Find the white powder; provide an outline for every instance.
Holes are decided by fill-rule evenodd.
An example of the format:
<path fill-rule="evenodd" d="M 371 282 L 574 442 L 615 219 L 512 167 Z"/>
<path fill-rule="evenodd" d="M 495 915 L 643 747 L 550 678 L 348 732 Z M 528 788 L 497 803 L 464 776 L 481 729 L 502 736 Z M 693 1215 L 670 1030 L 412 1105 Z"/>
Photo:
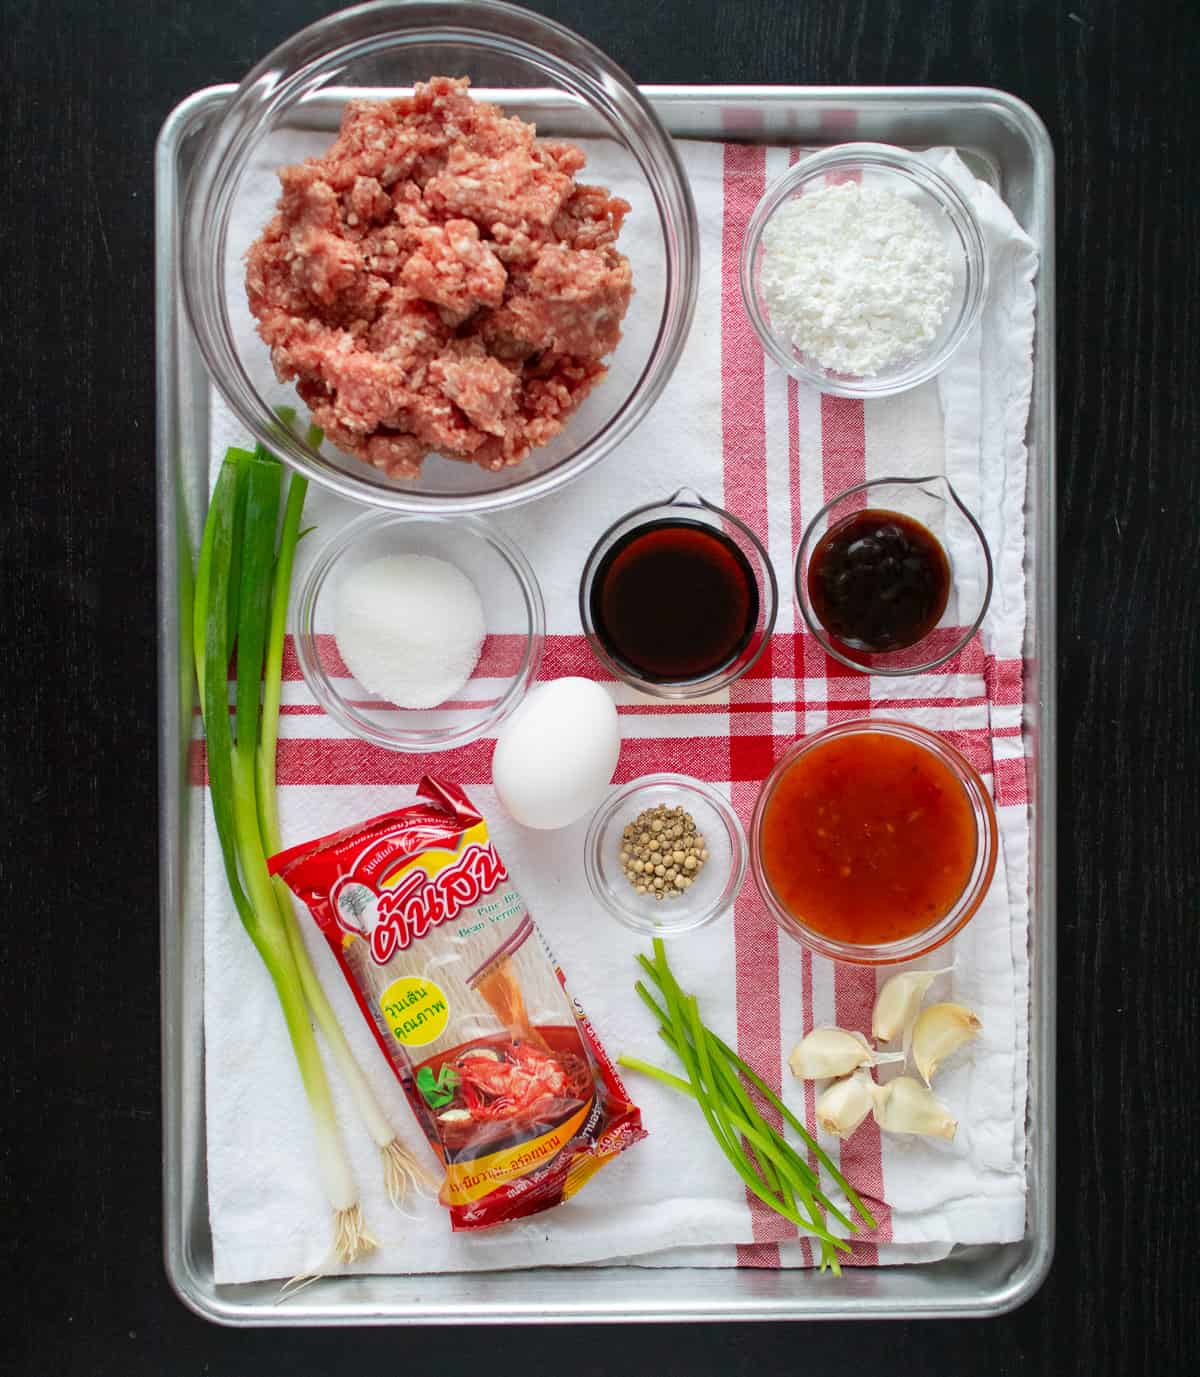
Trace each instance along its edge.
<path fill-rule="evenodd" d="M 337 591 L 335 635 L 341 658 L 363 687 L 403 708 L 429 708 L 446 701 L 467 683 L 478 660 L 486 630 L 483 607 L 473 583 L 459 568 L 440 559 L 412 553 L 376 558 L 343 576 Z"/>
<path fill-rule="evenodd" d="M 890 191 L 846 181 L 790 199 L 778 208 L 764 230 L 761 286 L 774 331 L 825 368 L 865 378 L 917 356 L 935 338 L 950 305 L 953 283 L 949 257 L 935 221 L 928 212 Z"/>

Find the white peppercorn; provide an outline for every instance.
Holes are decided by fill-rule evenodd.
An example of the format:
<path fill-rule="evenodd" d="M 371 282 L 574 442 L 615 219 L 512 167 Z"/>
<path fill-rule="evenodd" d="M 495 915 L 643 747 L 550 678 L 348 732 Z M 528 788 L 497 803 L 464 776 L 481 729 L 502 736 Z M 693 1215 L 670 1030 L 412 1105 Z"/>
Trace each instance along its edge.
<path fill-rule="evenodd" d="M 670 807 L 660 804 L 641 813 L 623 829 L 619 857 L 622 869 L 637 894 L 653 894 L 655 900 L 678 897 L 692 884 L 708 856 L 702 833 L 697 831 L 694 820 L 681 806 Z"/>

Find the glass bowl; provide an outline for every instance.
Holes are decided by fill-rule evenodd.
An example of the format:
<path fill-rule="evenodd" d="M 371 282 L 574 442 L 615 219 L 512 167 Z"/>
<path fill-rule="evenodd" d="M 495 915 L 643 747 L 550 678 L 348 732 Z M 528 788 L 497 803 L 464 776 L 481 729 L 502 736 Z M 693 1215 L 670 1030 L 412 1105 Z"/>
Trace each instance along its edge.
<path fill-rule="evenodd" d="M 480 0 L 379 0 L 331 15 L 288 39 L 245 77 L 202 149 L 185 204 L 182 231 L 182 279 L 189 317 L 209 372 L 243 426 L 306 476 L 347 498 L 387 509 L 424 514 L 485 512 L 546 495 L 588 469 L 628 437 L 659 396 L 677 361 L 688 333 L 697 288 L 698 229 L 688 182 L 670 138 L 632 81 L 597 49 L 557 23 L 511 5 Z M 587 141 L 583 182 L 602 182 L 633 205 L 619 244 L 631 261 L 635 288 L 619 346 L 608 361 L 610 371 L 555 438 L 522 463 L 493 473 L 470 463 L 429 456 L 418 479 L 393 478 L 327 443 L 316 449 L 298 434 L 280 434 L 273 409 L 286 403 L 308 416 L 291 383 L 279 383 L 246 303 L 243 257 L 275 210 L 277 167 L 319 153 L 332 143 L 348 100 L 401 95 L 433 75 L 469 76 L 473 93 L 536 125 L 540 136 Z"/>
<path fill-rule="evenodd" d="M 294 618 L 297 653 L 303 678 L 319 703 L 344 728 L 367 741 L 395 751 L 421 753 L 452 749 L 496 730 L 523 699 L 538 670 L 544 645 L 545 621 L 542 595 L 534 573 L 519 548 L 480 518 L 415 518 L 368 512 L 351 521 L 319 550 L 300 589 Z M 486 636 L 478 663 L 464 688 L 434 709 L 402 709 L 364 688 L 351 674 L 339 655 L 334 632 L 337 589 L 341 578 L 375 558 L 403 553 L 431 556 L 452 563 L 470 578 L 483 604 Z"/>
<path fill-rule="evenodd" d="M 859 484 L 839 495 L 819 511 L 807 527 L 798 550 L 795 567 L 795 593 L 805 622 L 828 654 L 849 667 L 865 673 L 889 676 L 913 674 L 940 666 L 964 648 L 980 626 L 989 604 L 994 580 L 989 547 L 980 526 L 943 475 L 907 478 L 888 477 Z M 874 652 L 861 645 L 833 637 L 818 617 L 809 589 L 809 569 L 813 553 L 826 530 L 863 508 L 896 512 L 922 523 L 942 545 L 950 567 L 950 587 L 946 605 L 936 626 L 923 638 L 908 647 Z"/>
<path fill-rule="evenodd" d="M 830 726 L 796 742 L 780 757 L 763 784 L 752 815 L 750 841 L 752 874 L 761 895 L 781 929 L 812 951 L 832 960 L 862 965 L 883 965 L 915 960 L 943 945 L 962 929 L 978 909 L 991 884 L 998 853 L 997 825 L 992 801 L 978 773 L 962 755 L 933 732 L 920 727 L 885 719 L 861 719 Z M 976 825 L 976 849 L 972 870 L 960 895 L 948 911 L 923 930 L 901 940 L 875 945 L 845 943 L 813 929 L 786 907 L 767 879 L 761 854 L 764 817 L 773 794 L 781 779 L 800 757 L 840 737 L 863 733 L 887 733 L 906 739 L 935 755 L 954 775 L 966 794 Z"/>
<path fill-rule="evenodd" d="M 859 398 L 875 398 L 898 394 L 935 376 L 946 364 L 976 323 L 986 296 L 988 276 L 987 255 L 980 224 L 971 205 L 952 181 L 917 155 L 893 145 L 854 143 L 837 146 L 803 159 L 769 187 L 759 203 L 747 228 L 740 255 L 740 286 L 746 312 L 767 353 L 790 374 L 831 394 Z M 867 377 L 835 372 L 797 349 L 791 340 L 773 327 L 760 282 L 764 231 L 775 213 L 790 200 L 826 186 L 851 180 L 893 193 L 931 213 L 947 250 L 953 279 L 950 304 L 936 336 L 916 354 Z"/>
<path fill-rule="evenodd" d="M 736 517 L 685 487 L 664 500 L 634 509 L 607 529 L 593 547 L 584 566 L 579 589 L 579 611 L 584 632 L 596 657 L 621 681 L 646 694 L 669 699 L 689 699 L 720 692 L 747 672 L 758 660 L 770 639 L 777 615 L 777 583 L 766 551 L 752 531 Z M 753 572 L 758 594 L 758 616 L 749 636 L 734 656 L 718 670 L 704 677 L 665 682 L 648 678 L 611 652 L 599 635 L 592 605 L 593 588 L 606 555 L 619 541 L 641 527 L 666 520 L 712 527 L 733 542 Z"/>
<path fill-rule="evenodd" d="M 730 803 L 712 786 L 682 775 L 662 773 L 644 776 L 616 791 L 597 809 L 589 825 L 585 842 L 585 873 L 593 896 L 617 921 L 638 932 L 660 937 L 689 932 L 713 921 L 730 908 L 744 881 L 747 864 L 746 838 L 740 822 Z M 639 896 L 624 874 L 620 860 L 623 829 L 645 809 L 657 806 L 682 806 L 693 819 L 710 852 L 694 883 L 676 899 L 655 900 L 649 894 Z"/>

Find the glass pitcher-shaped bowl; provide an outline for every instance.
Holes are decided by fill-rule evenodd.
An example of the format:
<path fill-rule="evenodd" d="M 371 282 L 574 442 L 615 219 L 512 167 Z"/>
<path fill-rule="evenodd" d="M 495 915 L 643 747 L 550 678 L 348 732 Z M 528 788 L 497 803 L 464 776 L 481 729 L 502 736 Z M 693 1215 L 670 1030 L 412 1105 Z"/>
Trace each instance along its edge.
<path fill-rule="evenodd" d="M 851 487 L 823 507 L 808 525 L 800 544 L 795 563 L 795 594 L 806 624 L 829 655 L 849 667 L 873 675 L 893 676 L 919 673 L 947 662 L 967 645 L 981 624 L 992 596 L 993 572 L 990 552 L 981 527 L 944 476 L 877 479 Z M 874 649 L 847 635 L 840 637 L 824 625 L 814 603 L 810 575 L 813 558 L 824 535 L 838 524 L 865 510 L 893 513 L 921 524 L 940 544 L 949 568 L 949 586 L 945 605 L 935 625 L 914 643 L 893 649 Z"/>
<path fill-rule="evenodd" d="M 718 693 L 750 670 L 762 654 L 773 631 L 777 609 L 777 584 L 765 548 L 743 521 L 686 487 L 665 500 L 633 509 L 604 532 L 587 558 L 580 582 L 579 607 L 582 626 L 595 655 L 619 680 L 647 694 L 668 699 L 690 699 Z M 695 635 L 697 648 L 709 637 L 721 614 L 722 575 L 741 583 L 742 615 L 737 634 L 730 636 L 727 653 L 690 667 L 677 655 L 674 668 L 653 671 L 624 651 L 616 627 L 607 624 L 612 612 L 605 591 L 619 564 L 625 592 L 640 587 L 644 600 L 636 603 L 658 617 L 666 635 Z M 696 559 L 699 548 L 715 560 L 688 594 L 667 591 L 681 585 L 679 560 Z M 634 569 L 629 562 L 636 551 L 644 559 L 643 541 L 655 539 L 654 558 Z"/>

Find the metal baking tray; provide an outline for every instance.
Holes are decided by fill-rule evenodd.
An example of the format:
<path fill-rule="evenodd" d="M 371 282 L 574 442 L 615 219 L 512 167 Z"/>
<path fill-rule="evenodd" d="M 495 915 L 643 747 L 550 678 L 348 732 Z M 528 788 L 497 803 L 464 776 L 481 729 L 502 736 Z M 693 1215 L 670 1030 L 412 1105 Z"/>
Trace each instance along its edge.
<path fill-rule="evenodd" d="M 645 87 L 644 91 L 672 135 L 724 141 L 753 132 L 753 141 L 815 147 L 837 142 L 852 114 L 855 137 L 919 148 L 950 144 L 999 191 L 1039 249 L 1034 383 L 1029 428 L 1025 730 L 1031 743 L 1031 971 L 1028 1198 L 1026 1234 L 1020 1243 L 959 1248 L 937 1264 L 847 1269 L 839 1283 L 806 1270 L 585 1267 L 427 1276 L 356 1276 L 324 1279 L 285 1305 L 277 1305 L 278 1283 L 218 1285 L 214 1281 L 206 1188 L 202 1017 L 203 825 L 186 770 L 191 728 L 187 614 L 193 552 L 207 499 L 208 391 L 203 366 L 186 321 L 176 272 L 180 198 L 205 130 L 235 89 L 219 85 L 189 96 L 169 116 L 158 139 L 156 163 L 161 928 L 165 1267 L 182 1301 L 205 1318 L 230 1325 L 690 1321 L 983 1316 L 1000 1314 L 1026 1301 L 1046 1276 L 1053 1252 L 1055 1107 L 1055 520 L 1053 152 L 1045 128 L 1028 106 L 1004 92 L 975 88 L 736 87 Z"/>

